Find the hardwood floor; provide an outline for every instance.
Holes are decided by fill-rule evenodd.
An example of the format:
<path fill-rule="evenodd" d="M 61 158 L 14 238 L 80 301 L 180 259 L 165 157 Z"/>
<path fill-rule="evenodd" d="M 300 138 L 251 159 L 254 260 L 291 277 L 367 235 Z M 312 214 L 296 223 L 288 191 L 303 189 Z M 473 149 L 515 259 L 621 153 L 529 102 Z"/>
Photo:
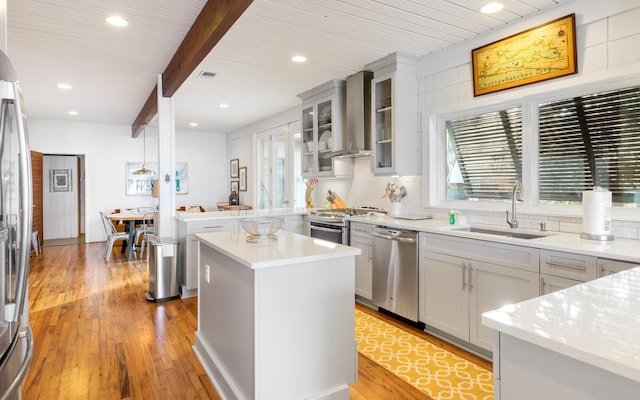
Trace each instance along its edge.
<path fill-rule="evenodd" d="M 31 325 L 35 340 L 34 358 L 22 392 L 25 399 L 220 399 L 192 350 L 194 332 L 197 328 L 197 298 L 181 299 L 160 303 L 146 302 L 144 295 L 148 288 L 148 266 L 145 260 L 126 261 L 125 256 L 114 250 L 110 262 L 104 261 L 105 243 L 45 247 L 39 256 L 32 256 L 29 287 Z M 358 382 L 351 387 L 351 400 L 389 400 L 405 399 L 430 400 L 428 397 L 360 354 Z M 491 369 L 490 363 L 444 344 L 449 348 Z M 363 311 L 373 313 L 393 324 L 398 322 L 358 304 Z M 427 336 L 422 331 L 415 330 L 415 334 Z"/>

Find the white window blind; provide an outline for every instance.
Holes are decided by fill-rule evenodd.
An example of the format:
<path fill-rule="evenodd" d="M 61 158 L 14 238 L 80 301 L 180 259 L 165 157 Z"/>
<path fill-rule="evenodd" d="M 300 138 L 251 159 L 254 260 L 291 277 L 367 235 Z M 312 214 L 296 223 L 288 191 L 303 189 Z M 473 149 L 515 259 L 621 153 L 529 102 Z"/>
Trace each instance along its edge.
<path fill-rule="evenodd" d="M 594 185 L 610 189 L 615 204 L 638 202 L 637 196 L 640 192 L 640 87 L 632 87 L 541 104 L 539 108 L 539 197 L 541 202 L 580 203 L 582 191 L 591 189 Z"/>
<path fill-rule="evenodd" d="M 480 115 L 450 120 L 446 122 L 447 145 L 447 199 L 480 200 L 495 200 L 510 199 L 513 183 L 522 178 L 522 134 L 521 129 L 522 112 L 520 107 L 492 112 Z"/>

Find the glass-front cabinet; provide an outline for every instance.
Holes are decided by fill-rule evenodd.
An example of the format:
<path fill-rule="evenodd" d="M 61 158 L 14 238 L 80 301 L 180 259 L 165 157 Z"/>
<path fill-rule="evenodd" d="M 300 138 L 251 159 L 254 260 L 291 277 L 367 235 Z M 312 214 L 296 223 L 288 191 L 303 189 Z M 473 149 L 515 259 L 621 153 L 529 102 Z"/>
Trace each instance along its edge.
<path fill-rule="evenodd" d="M 302 171 L 303 175 L 310 173 L 316 169 L 315 162 L 317 158 L 315 154 L 316 142 L 314 135 L 315 130 L 314 127 L 314 108 L 312 105 L 302 109 L 302 122 Z"/>
<path fill-rule="evenodd" d="M 298 95 L 303 100 L 301 121 L 302 125 L 302 177 L 312 177 L 335 176 L 333 157 L 333 153 L 342 149 L 342 140 L 345 122 L 345 80 L 334 80 Z"/>
<path fill-rule="evenodd" d="M 417 89 L 416 66 L 417 61 L 415 57 L 398 53 L 393 53 L 367 66 L 375 73 L 372 82 L 372 130 L 371 134 L 372 142 L 372 172 L 376 175 L 397 175 L 406 176 L 419 175 L 417 115 Z"/>
<path fill-rule="evenodd" d="M 393 133 L 394 104 L 392 103 L 393 81 L 392 76 L 384 76 L 384 77 L 373 80 L 374 90 L 375 95 L 373 100 L 374 108 L 374 131 L 375 135 L 373 148 L 373 168 L 381 172 L 394 166 L 393 152 Z"/>

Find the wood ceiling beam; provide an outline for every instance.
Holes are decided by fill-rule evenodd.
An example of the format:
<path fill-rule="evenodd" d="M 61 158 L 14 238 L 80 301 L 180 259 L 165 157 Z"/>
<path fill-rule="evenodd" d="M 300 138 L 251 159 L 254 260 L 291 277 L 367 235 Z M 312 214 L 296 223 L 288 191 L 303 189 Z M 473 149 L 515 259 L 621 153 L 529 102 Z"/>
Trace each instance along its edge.
<path fill-rule="evenodd" d="M 180 87 L 249 6 L 254 0 L 209 0 L 204 6 L 171 60 L 162 74 L 163 97 L 171 97 Z M 142 130 L 144 125 L 148 124 L 158 112 L 157 99 L 157 84 L 152 91 L 132 125 L 132 137 L 137 137 Z"/>

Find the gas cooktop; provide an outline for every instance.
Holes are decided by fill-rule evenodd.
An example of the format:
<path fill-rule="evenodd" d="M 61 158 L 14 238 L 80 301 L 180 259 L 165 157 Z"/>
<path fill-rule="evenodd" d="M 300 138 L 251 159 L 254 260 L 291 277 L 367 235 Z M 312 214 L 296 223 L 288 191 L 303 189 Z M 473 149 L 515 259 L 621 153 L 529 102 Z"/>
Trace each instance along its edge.
<path fill-rule="evenodd" d="M 313 215 L 319 217 L 341 217 L 361 215 L 367 214 L 369 212 L 387 213 L 382 209 L 374 207 L 355 207 L 353 208 L 331 209 L 318 209 L 310 211 L 310 215 Z"/>

